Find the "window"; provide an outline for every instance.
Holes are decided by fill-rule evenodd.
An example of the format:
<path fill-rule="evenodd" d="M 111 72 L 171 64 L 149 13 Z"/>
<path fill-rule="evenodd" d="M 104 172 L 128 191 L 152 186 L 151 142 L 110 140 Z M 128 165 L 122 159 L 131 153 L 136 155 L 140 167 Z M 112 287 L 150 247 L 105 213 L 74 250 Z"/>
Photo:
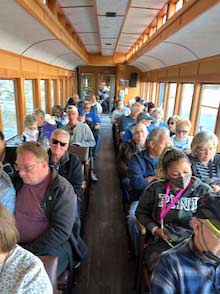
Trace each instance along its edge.
<path fill-rule="evenodd" d="M 32 114 L 34 110 L 34 100 L 33 89 L 33 85 L 32 80 L 25 80 L 24 84 L 25 92 L 25 100 L 26 110 L 26 114 Z"/>
<path fill-rule="evenodd" d="M 3 132 L 5 136 L 6 140 L 18 134 L 17 118 L 16 109 L 15 85 L 14 80 L 0 80 L 0 101 L 2 120 L 3 128 Z"/>
<path fill-rule="evenodd" d="M 165 83 L 160 83 L 159 97 L 158 106 L 161 108 L 163 108 L 164 97 L 165 89 Z"/>
<path fill-rule="evenodd" d="M 193 95 L 194 89 L 194 84 L 190 84 L 186 83 L 182 85 L 182 94 L 181 99 L 180 112 L 179 114 L 181 118 L 185 118 L 189 119 L 190 118 L 190 114 L 192 102 Z"/>
<path fill-rule="evenodd" d="M 46 81 L 44 80 L 40 80 L 40 84 L 41 96 L 41 108 L 46 114 Z"/>
<path fill-rule="evenodd" d="M 179 0 L 176 4 L 176 9 L 175 7 L 176 12 L 182 8 L 183 4 L 183 0 Z"/>
<path fill-rule="evenodd" d="M 156 98 L 156 88 L 157 84 L 155 81 L 152 86 L 152 102 L 156 103 L 155 102 Z"/>
<path fill-rule="evenodd" d="M 51 106 L 53 107 L 55 104 L 55 80 L 51 80 Z"/>
<path fill-rule="evenodd" d="M 150 100 L 150 92 L 151 84 L 149 81 L 147 84 L 146 96 L 147 100 Z"/>
<path fill-rule="evenodd" d="M 174 106 L 175 102 L 176 92 L 177 84 L 175 83 L 171 83 L 169 84 L 168 99 L 168 103 L 167 107 L 166 120 L 171 116 L 173 115 Z"/>
<path fill-rule="evenodd" d="M 58 86 L 59 84 L 58 89 L 59 89 L 58 92 L 58 104 L 62 106 L 62 98 L 61 100 L 62 94 L 62 80 L 58 80 Z"/>
<path fill-rule="evenodd" d="M 206 84 L 202 86 L 200 110 L 198 122 L 198 131 L 200 131 L 206 129 L 214 132 L 215 128 L 218 110 L 220 103 L 220 84 Z"/>

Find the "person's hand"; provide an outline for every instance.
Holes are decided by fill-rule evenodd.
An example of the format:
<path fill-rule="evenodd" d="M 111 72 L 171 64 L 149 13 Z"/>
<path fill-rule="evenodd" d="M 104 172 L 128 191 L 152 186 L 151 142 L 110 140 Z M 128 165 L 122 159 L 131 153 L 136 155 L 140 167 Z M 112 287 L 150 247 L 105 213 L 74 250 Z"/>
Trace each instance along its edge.
<path fill-rule="evenodd" d="M 165 230 L 161 229 L 162 228 L 157 228 L 154 233 L 154 235 L 156 235 L 162 239 L 166 240 L 164 241 L 169 241 L 170 239 L 168 235 L 166 234 Z"/>
<path fill-rule="evenodd" d="M 216 193 L 220 191 L 220 185 L 216 184 L 212 184 L 211 186 L 214 193 L 215 192 Z"/>
<path fill-rule="evenodd" d="M 149 176 L 145 178 L 148 182 L 150 182 L 154 180 L 155 178 L 155 176 Z"/>

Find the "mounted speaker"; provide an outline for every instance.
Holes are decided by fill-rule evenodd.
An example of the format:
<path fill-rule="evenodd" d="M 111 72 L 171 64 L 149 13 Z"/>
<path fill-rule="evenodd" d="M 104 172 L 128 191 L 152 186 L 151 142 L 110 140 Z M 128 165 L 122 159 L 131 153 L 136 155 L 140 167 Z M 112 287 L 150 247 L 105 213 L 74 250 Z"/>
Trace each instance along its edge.
<path fill-rule="evenodd" d="M 138 74 L 136 72 L 132 72 L 134 73 L 131 73 L 130 78 L 130 87 L 136 87 Z"/>

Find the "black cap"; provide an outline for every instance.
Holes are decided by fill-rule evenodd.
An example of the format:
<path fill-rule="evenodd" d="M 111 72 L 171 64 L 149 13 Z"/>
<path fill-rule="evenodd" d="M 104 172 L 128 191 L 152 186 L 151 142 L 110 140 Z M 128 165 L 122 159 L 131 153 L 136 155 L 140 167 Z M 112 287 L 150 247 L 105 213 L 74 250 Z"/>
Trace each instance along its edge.
<path fill-rule="evenodd" d="M 194 216 L 200 219 L 208 219 L 219 231 L 220 229 L 220 195 L 216 194 L 218 193 L 211 192 L 210 193 L 204 194 L 198 201 L 197 206 L 197 210 Z"/>

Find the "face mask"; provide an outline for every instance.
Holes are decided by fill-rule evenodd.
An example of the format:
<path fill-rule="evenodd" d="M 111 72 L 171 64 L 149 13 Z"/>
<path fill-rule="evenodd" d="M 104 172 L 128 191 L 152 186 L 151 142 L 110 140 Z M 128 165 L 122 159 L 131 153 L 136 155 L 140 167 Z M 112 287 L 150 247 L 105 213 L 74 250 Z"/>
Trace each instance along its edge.
<path fill-rule="evenodd" d="M 191 179 L 191 175 L 189 176 L 182 177 L 176 178 L 171 178 L 169 179 L 170 183 L 171 183 L 175 186 L 181 189 L 185 189 L 188 185 Z"/>
<path fill-rule="evenodd" d="M 119 106 L 118 104 L 118 109 L 122 110 L 123 108 L 124 110 L 124 105 L 120 104 Z"/>
<path fill-rule="evenodd" d="M 31 130 L 27 128 L 25 128 L 24 133 L 25 136 L 29 137 L 28 140 L 29 141 L 31 140 L 36 141 L 38 137 L 39 131 L 37 130 Z"/>

